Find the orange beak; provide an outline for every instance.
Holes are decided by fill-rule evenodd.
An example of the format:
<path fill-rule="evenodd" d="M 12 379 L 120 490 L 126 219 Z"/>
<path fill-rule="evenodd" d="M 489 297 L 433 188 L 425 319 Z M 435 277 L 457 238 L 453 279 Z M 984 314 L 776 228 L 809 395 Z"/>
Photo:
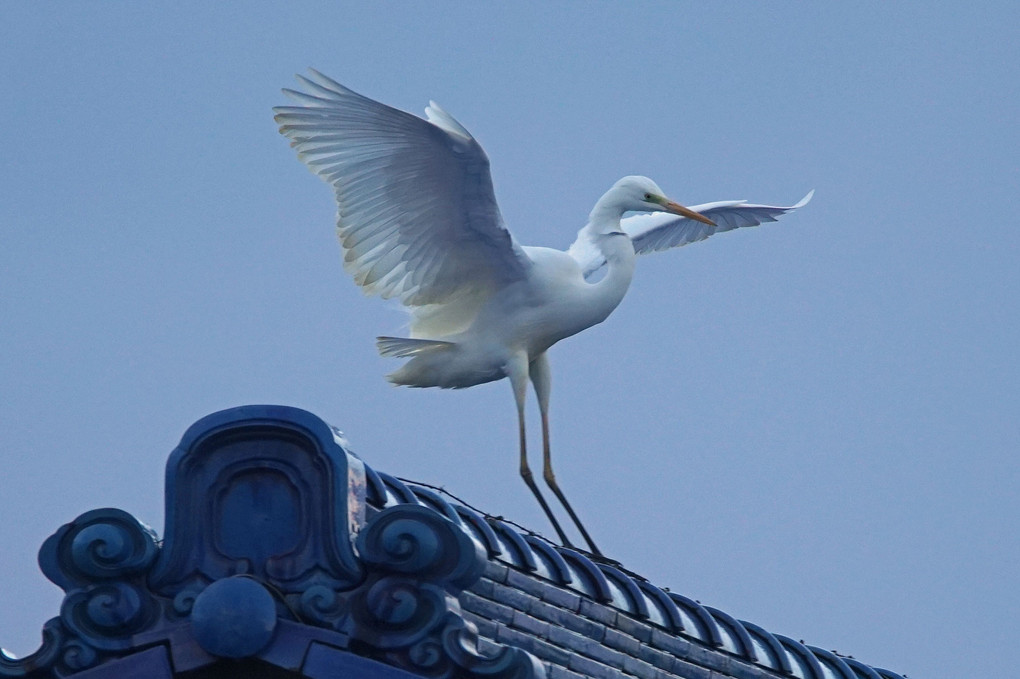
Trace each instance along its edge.
<path fill-rule="evenodd" d="M 667 200 L 663 205 L 666 211 L 675 214 L 691 219 L 695 220 L 710 226 L 717 226 L 714 222 L 706 217 L 683 206 L 677 203 Z"/>

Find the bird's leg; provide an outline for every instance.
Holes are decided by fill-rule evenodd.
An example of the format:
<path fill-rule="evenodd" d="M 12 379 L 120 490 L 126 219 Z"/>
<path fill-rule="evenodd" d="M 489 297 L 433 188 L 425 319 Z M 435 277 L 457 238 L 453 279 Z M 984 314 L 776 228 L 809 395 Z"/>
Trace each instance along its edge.
<path fill-rule="evenodd" d="M 546 354 L 544 352 L 530 362 L 529 371 L 529 376 L 534 387 L 540 409 L 543 445 L 544 479 L 546 483 L 560 501 L 579 530 L 593 554 L 601 557 L 602 553 L 597 547 L 569 503 L 558 485 L 552 468 L 551 457 L 548 415 L 551 386 L 551 372 Z"/>
<path fill-rule="evenodd" d="M 534 495 L 559 537 L 564 546 L 573 547 L 550 508 L 535 482 L 527 460 L 526 434 L 525 427 L 525 402 L 528 378 L 528 362 L 526 354 L 522 352 L 512 359 L 506 367 L 507 373 L 512 385 L 517 408 L 519 428 L 520 466 L 520 475 Z"/>

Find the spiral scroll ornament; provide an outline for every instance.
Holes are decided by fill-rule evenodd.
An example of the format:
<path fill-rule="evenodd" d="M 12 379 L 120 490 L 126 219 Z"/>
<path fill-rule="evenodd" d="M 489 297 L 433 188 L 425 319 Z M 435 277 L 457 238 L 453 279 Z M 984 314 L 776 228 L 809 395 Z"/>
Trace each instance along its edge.
<path fill-rule="evenodd" d="M 128 513 L 117 509 L 98 509 L 84 513 L 73 522 L 64 526 L 46 541 L 40 551 L 40 565 L 47 577 L 67 591 L 77 585 L 82 585 L 100 580 L 126 579 L 144 574 L 151 566 L 158 552 L 155 533 Z"/>
<path fill-rule="evenodd" d="M 485 555 L 481 547 L 460 527 L 448 519 L 420 505 L 394 505 L 375 515 L 358 536 L 357 545 L 360 557 L 368 566 L 369 579 L 351 596 L 352 636 L 375 650 L 385 662 L 434 679 L 489 677 L 493 679 L 535 679 L 546 676 L 544 667 L 532 656 L 518 649 L 506 647 L 493 656 L 482 655 L 477 648 L 477 630 L 462 618 L 457 595 L 479 579 L 484 569 Z"/>
<path fill-rule="evenodd" d="M 450 589 L 460 591 L 477 581 L 484 569 L 485 556 L 481 548 L 464 531 L 447 519 L 422 506 L 416 505 L 399 505 L 387 509 L 375 516 L 358 536 L 357 545 L 362 560 L 380 569 L 399 574 L 412 575 L 419 579 L 444 584 Z"/>

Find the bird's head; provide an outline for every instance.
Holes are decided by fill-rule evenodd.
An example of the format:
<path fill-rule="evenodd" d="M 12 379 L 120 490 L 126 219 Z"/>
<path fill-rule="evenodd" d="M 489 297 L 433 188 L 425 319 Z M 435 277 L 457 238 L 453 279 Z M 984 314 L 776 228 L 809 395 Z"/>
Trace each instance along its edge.
<path fill-rule="evenodd" d="M 651 179 L 641 176 L 628 176 L 619 180 L 603 197 L 597 206 L 616 211 L 621 215 L 627 211 L 650 212 L 666 212 L 689 218 L 715 227 L 715 222 L 667 198 L 661 188 Z"/>

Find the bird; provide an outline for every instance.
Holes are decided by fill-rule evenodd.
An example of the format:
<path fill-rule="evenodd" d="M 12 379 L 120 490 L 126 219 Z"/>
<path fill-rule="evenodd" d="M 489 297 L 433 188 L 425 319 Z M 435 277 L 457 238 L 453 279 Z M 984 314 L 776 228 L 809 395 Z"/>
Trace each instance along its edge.
<path fill-rule="evenodd" d="M 568 250 L 520 245 L 505 225 L 495 198 L 488 156 L 468 130 L 432 100 L 422 118 L 359 94 L 311 68 L 307 76 L 297 75 L 302 90 L 283 89 L 293 105 L 273 107 L 279 129 L 308 168 L 333 187 L 337 208 L 336 228 L 346 270 L 366 294 L 400 301 L 410 314 L 409 337 L 379 336 L 376 345 L 381 356 L 408 360 L 386 378 L 395 385 L 459 389 L 508 378 L 517 411 L 519 472 L 565 547 L 575 548 L 537 486 L 528 461 L 524 409 L 529 383 L 537 397 L 542 435 L 544 481 L 566 511 L 594 556 L 603 556 L 560 488 L 553 471 L 549 427 L 551 376 L 548 350 L 558 342 L 604 321 L 623 300 L 634 274 L 636 256 L 693 243 L 723 231 L 770 222 L 807 204 L 814 191 L 794 205 L 785 207 L 726 201 L 686 207 L 670 199 L 654 181 L 644 176 L 625 176 L 600 197 Z"/>

